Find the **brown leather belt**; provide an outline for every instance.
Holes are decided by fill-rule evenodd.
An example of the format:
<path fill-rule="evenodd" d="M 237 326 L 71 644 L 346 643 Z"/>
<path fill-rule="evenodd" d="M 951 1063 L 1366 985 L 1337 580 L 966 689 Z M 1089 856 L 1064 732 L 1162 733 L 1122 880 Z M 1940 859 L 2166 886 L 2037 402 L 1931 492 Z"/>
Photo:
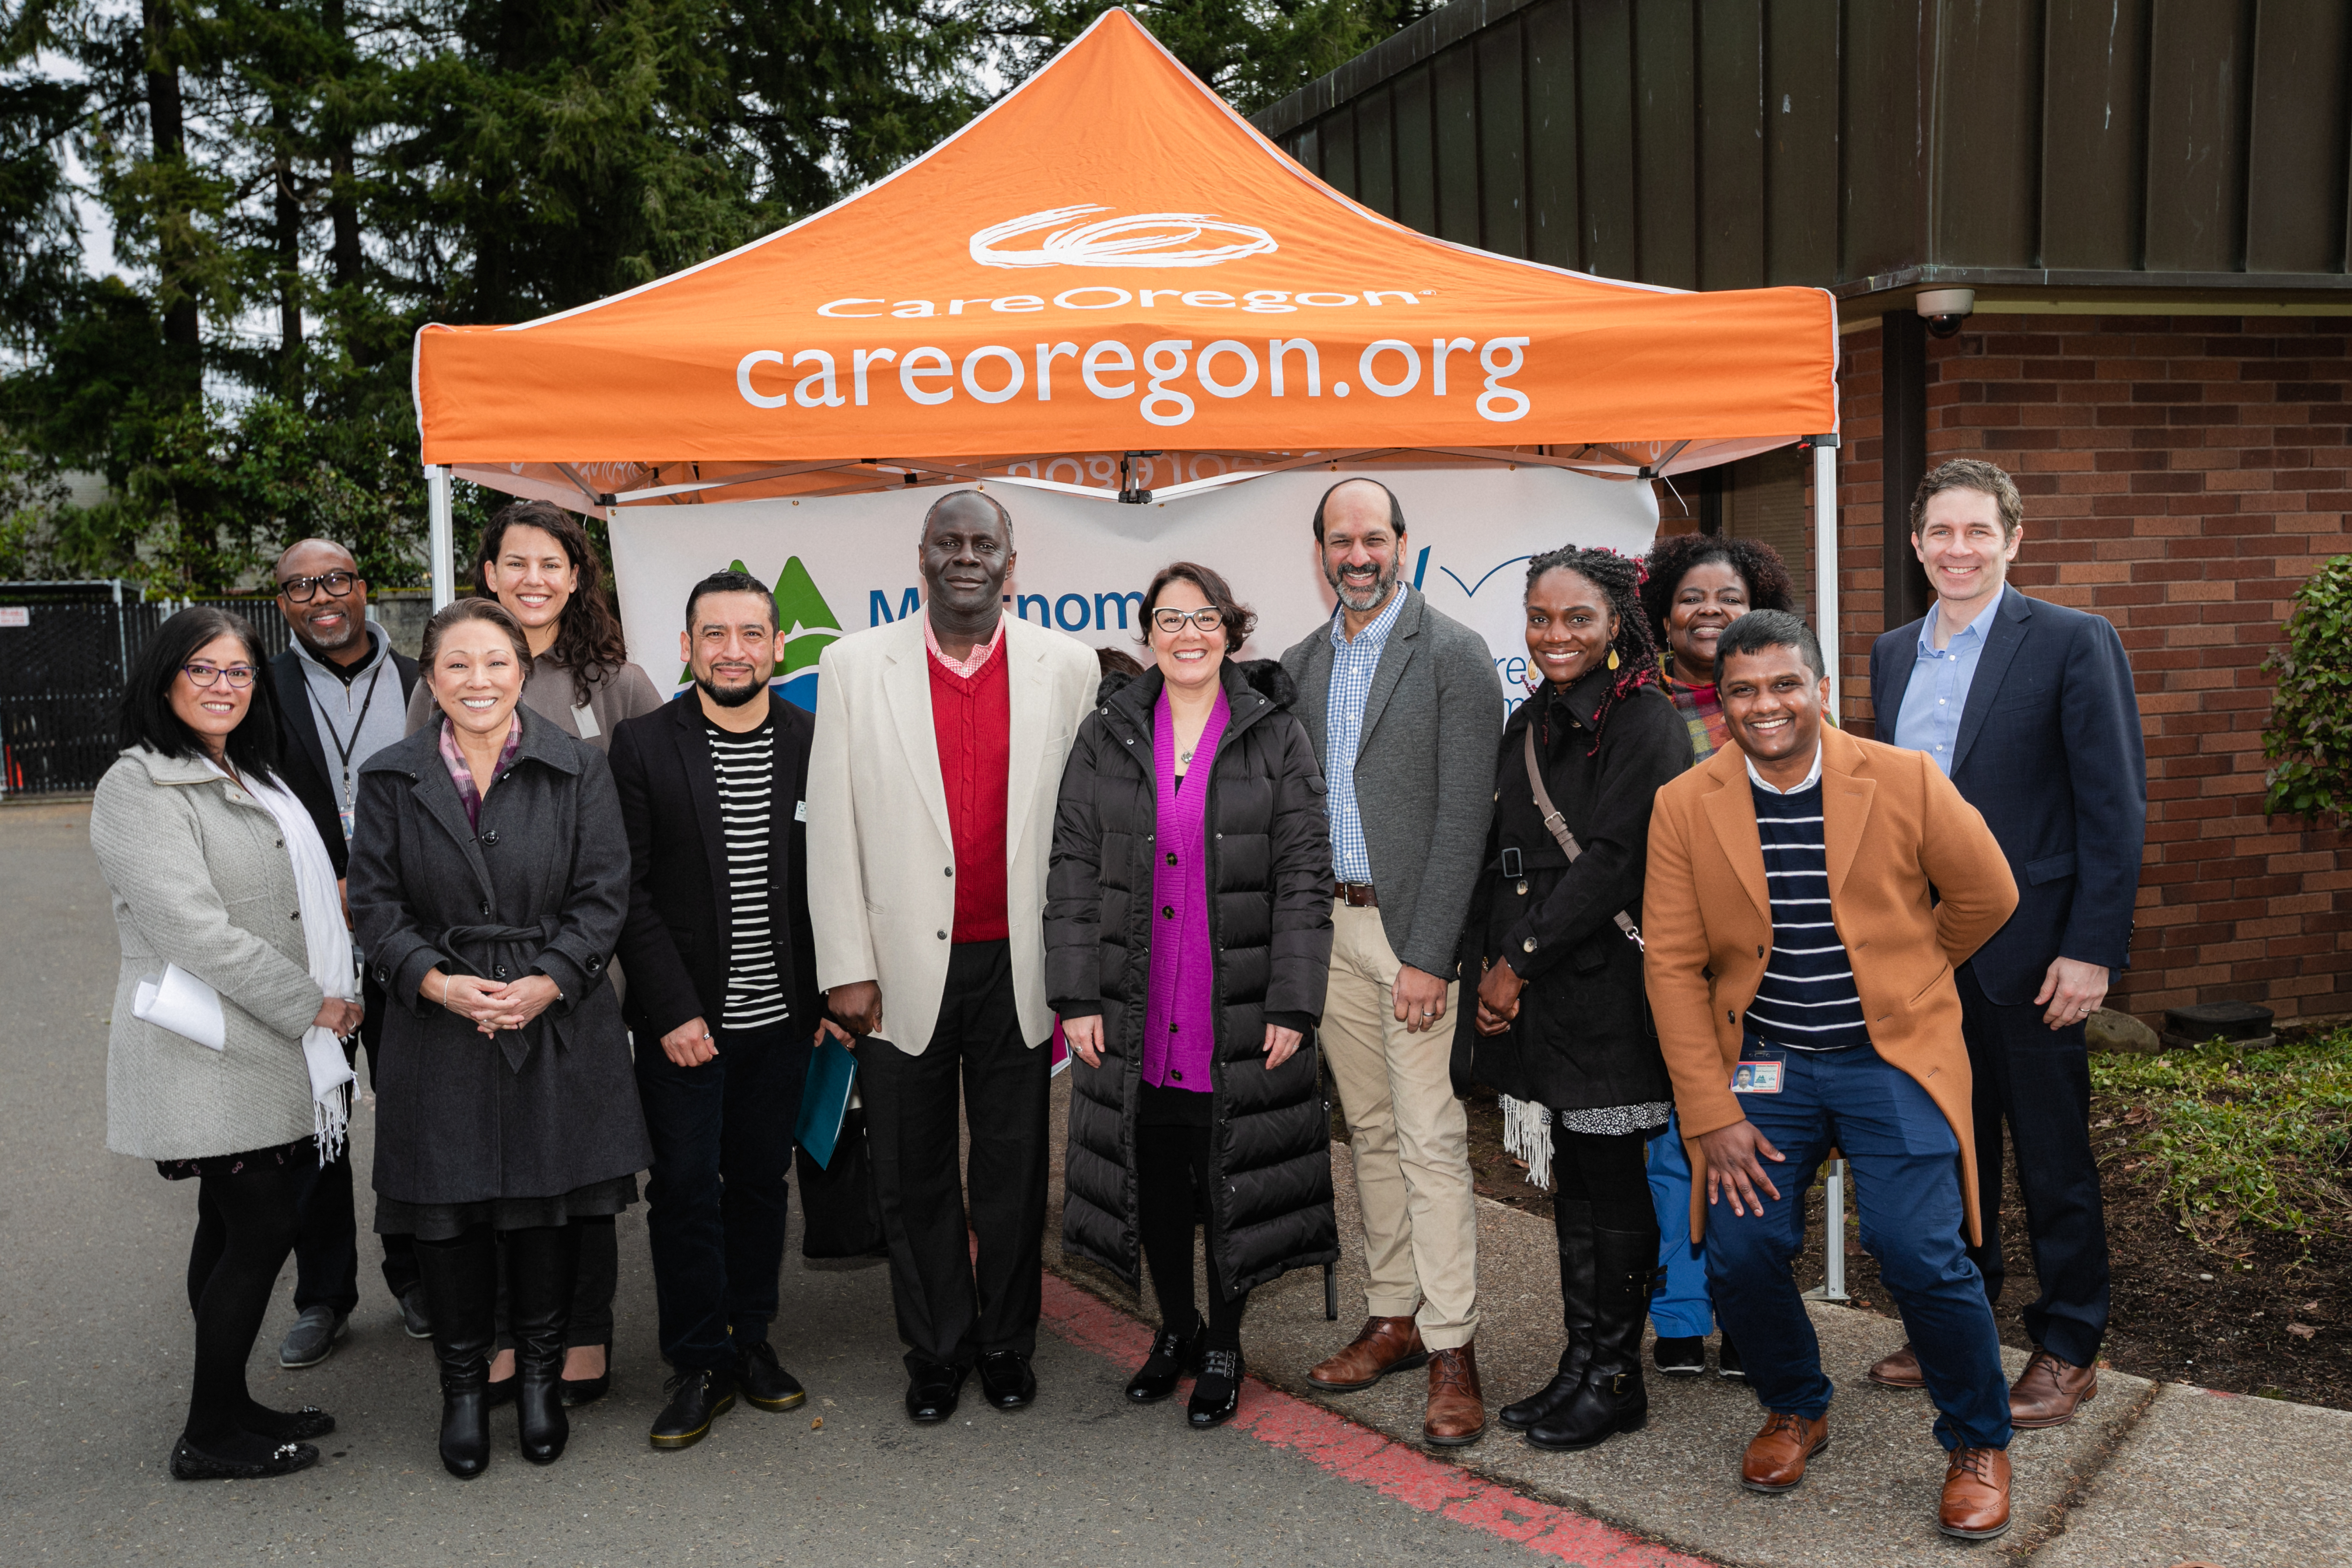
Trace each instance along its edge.
<path fill-rule="evenodd" d="M 1349 907 L 1378 907 L 1378 898 L 1373 885 L 1367 882 L 1335 881 L 1333 895 L 1336 900 Z"/>

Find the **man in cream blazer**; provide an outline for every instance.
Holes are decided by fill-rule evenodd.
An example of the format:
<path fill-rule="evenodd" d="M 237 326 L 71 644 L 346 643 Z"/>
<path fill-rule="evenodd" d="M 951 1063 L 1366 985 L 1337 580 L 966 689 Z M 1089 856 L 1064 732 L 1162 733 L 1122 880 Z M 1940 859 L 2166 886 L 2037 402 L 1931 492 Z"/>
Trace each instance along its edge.
<path fill-rule="evenodd" d="M 809 885 L 818 976 L 831 1016 L 854 1037 L 877 1187 L 884 1217 L 898 1322 L 910 1375 L 906 1409 L 918 1423 L 946 1421 L 975 1364 L 990 1404 L 1011 1410 L 1032 1401 L 1047 1166 L 1050 1010 L 1045 994 L 1042 917 L 1058 787 L 1074 733 L 1094 701 L 1099 662 L 1086 644 L 1003 614 L 1003 587 L 1015 560 L 1011 517 L 991 495 L 962 489 L 940 498 L 925 516 L 918 556 L 929 600 L 923 614 L 838 640 L 823 653 L 807 797 Z M 969 1108 L 971 1256 L 957 1163 L 959 1090 Z"/>

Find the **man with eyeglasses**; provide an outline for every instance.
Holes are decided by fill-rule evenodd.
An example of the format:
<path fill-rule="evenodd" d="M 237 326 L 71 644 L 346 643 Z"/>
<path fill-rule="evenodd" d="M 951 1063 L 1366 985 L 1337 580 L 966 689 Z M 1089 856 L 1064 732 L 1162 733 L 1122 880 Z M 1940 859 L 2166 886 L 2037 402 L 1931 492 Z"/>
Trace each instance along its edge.
<path fill-rule="evenodd" d="M 368 586 L 349 550 L 332 542 L 310 538 L 289 547 L 275 565 L 278 607 L 294 637 L 293 646 L 272 660 L 269 671 L 277 694 L 284 783 L 310 813 L 341 879 L 346 867 L 359 772 L 370 756 L 404 735 L 406 704 L 418 675 L 417 663 L 393 649 L 389 637 L 367 618 Z M 319 1173 L 303 1203 L 295 1251 L 297 1321 L 278 1347 L 281 1364 L 290 1369 L 315 1365 L 328 1358 L 358 1302 L 356 1227 L 348 1149 Z M 411 1336 L 430 1334 L 409 1237 L 384 1237 L 383 1273 Z M 369 981 L 361 1037 L 373 1059 L 387 999 Z"/>

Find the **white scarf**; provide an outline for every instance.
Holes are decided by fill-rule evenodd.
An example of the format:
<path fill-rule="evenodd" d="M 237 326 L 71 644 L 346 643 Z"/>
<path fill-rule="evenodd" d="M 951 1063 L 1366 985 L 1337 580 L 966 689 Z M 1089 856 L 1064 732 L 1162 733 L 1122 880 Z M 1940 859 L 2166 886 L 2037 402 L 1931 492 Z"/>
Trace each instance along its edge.
<path fill-rule="evenodd" d="M 237 781 L 276 820 L 291 858 L 310 976 L 327 996 L 349 1001 L 358 997 L 352 935 L 343 915 L 341 897 L 330 857 L 307 809 L 278 784 L 250 778 Z M 301 1041 L 314 1102 L 314 1136 L 323 1166 L 341 1153 L 348 1125 L 350 1104 L 348 1088 L 356 1079 L 335 1033 L 315 1024 L 304 1029 Z"/>

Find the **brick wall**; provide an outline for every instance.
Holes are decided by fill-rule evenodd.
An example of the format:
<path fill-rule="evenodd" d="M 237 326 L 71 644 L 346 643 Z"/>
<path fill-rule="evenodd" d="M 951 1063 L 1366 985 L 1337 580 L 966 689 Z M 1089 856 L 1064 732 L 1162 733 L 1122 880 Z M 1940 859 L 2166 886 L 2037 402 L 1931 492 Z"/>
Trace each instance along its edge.
<path fill-rule="evenodd" d="M 2023 592 L 2109 617 L 2132 660 L 2149 755 L 2149 826 L 2132 971 L 2119 980 L 2117 1005 L 2152 1021 L 2164 1007 L 2221 998 L 2264 1002 L 2284 1017 L 2352 1012 L 2352 836 L 2263 814 L 2263 740 L 2272 688 L 2262 669 L 2300 583 L 2327 557 L 2352 551 L 2352 403 L 2347 319 L 2074 317 L 1978 314 L 1959 336 L 1928 343 L 1928 460 L 1981 456 L 2014 474 L 2026 503 L 2026 537 L 2011 579 Z M 1847 444 L 1841 473 L 1843 700 L 1848 720 L 1869 733 L 1867 651 L 1883 625 L 1879 331 L 1874 326 L 1846 334 L 1841 387 Z"/>

